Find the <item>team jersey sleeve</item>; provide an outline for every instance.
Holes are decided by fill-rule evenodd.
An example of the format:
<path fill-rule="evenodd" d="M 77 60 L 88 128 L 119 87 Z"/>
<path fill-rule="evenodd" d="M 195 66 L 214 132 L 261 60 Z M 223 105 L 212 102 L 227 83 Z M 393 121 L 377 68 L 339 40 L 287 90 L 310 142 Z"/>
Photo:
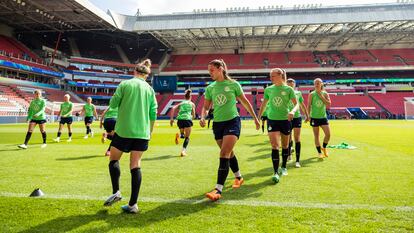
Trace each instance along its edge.
<path fill-rule="evenodd" d="M 267 88 L 264 90 L 264 99 L 269 100 L 269 93 L 267 92 L 269 92 Z"/>
<path fill-rule="evenodd" d="M 123 87 L 122 82 L 117 88 L 115 92 L 110 101 L 110 105 L 108 105 L 112 108 L 118 108 L 120 103 L 122 99 L 122 91 Z"/>
<path fill-rule="evenodd" d="M 211 92 L 211 88 L 207 87 L 205 93 L 205 99 L 210 101 L 211 100 L 212 100 Z"/>
<path fill-rule="evenodd" d="M 301 92 L 300 91 L 299 96 L 298 100 L 299 98 L 299 103 L 303 103 L 304 101 L 304 99 Z"/>
<path fill-rule="evenodd" d="M 157 117 L 157 111 L 158 105 L 156 99 L 154 90 L 152 90 L 152 93 L 150 99 L 150 110 L 149 115 L 150 121 L 155 121 Z"/>
<path fill-rule="evenodd" d="M 33 116 L 33 109 L 32 111 L 33 107 L 33 101 L 32 101 L 29 106 L 28 111 L 28 113 L 27 120 L 31 120 Z"/>
<path fill-rule="evenodd" d="M 289 88 L 289 99 L 296 99 L 296 97 L 293 89 L 291 88 Z"/>
<path fill-rule="evenodd" d="M 243 92 L 242 88 L 239 82 L 235 81 L 235 91 L 236 97 L 240 96 L 244 93 Z"/>

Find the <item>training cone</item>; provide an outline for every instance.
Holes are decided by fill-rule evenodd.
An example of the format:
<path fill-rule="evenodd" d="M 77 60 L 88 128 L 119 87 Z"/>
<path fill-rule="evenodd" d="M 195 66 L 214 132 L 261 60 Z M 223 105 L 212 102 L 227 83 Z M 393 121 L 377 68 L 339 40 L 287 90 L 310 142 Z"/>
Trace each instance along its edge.
<path fill-rule="evenodd" d="M 40 197 L 44 196 L 44 193 L 38 188 L 34 190 L 30 195 L 30 197 Z"/>

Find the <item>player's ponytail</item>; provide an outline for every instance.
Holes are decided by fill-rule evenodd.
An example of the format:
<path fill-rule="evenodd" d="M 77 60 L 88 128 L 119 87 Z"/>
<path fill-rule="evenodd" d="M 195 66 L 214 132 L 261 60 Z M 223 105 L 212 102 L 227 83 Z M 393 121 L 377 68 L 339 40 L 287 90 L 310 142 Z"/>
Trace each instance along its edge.
<path fill-rule="evenodd" d="M 191 89 L 187 89 L 185 93 L 185 99 L 188 100 L 191 98 L 192 89 L 191 91 Z"/>
<path fill-rule="evenodd" d="M 139 63 L 135 66 L 135 70 L 138 74 L 145 75 L 149 75 L 151 72 L 151 60 L 149 59 L 147 59 Z"/>

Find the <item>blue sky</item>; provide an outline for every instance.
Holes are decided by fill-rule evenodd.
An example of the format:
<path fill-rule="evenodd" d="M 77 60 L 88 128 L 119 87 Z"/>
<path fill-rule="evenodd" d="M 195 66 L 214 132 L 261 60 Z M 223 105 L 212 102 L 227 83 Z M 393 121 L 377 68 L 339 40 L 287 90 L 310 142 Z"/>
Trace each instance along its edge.
<path fill-rule="evenodd" d="M 396 1 L 384 0 L 362 0 L 358 1 L 344 0 L 334 0 L 336 1 L 328 0 L 313 1 L 301 0 L 289 0 L 286 4 L 286 1 L 264 0 L 210 0 L 206 1 L 198 0 L 153 0 L 149 1 L 137 0 L 88 0 L 92 3 L 106 12 L 107 8 L 119 13 L 129 15 L 134 15 L 139 7 L 141 14 L 145 15 L 154 14 L 164 14 L 176 12 L 190 12 L 194 9 L 205 9 L 216 8 L 216 10 L 224 10 L 230 7 L 248 7 L 251 9 L 256 9 L 260 6 L 277 5 L 289 6 L 291 7 L 296 4 L 311 4 L 334 5 L 366 4 L 397 2 Z"/>

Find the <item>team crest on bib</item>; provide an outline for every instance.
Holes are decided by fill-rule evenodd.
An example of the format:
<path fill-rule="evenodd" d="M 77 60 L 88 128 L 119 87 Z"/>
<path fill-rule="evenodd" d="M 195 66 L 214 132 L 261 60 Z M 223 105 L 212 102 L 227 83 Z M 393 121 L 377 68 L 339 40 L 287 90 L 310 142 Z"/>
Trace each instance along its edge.
<path fill-rule="evenodd" d="M 230 92 L 230 89 L 227 85 L 224 89 L 224 91 L 228 92 L 229 90 Z"/>
<path fill-rule="evenodd" d="M 215 100 L 215 104 L 217 104 L 219 106 L 223 106 L 227 101 L 227 99 L 225 95 L 224 94 L 220 94 L 216 96 Z"/>
<path fill-rule="evenodd" d="M 283 101 L 281 97 L 274 97 L 272 100 L 273 105 L 277 107 L 280 107 L 283 103 Z"/>
<path fill-rule="evenodd" d="M 317 100 L 316 103 L 317 108 L 318 107 L 322 107 L 323 103 L 321 100 Z"/>
<path fill-rule="evenodd" d="M 286 95 L 286 93 L 287 92 L 283 91 L 282 90 L 281 95 L 285 96 L 283 95 Z"/>

